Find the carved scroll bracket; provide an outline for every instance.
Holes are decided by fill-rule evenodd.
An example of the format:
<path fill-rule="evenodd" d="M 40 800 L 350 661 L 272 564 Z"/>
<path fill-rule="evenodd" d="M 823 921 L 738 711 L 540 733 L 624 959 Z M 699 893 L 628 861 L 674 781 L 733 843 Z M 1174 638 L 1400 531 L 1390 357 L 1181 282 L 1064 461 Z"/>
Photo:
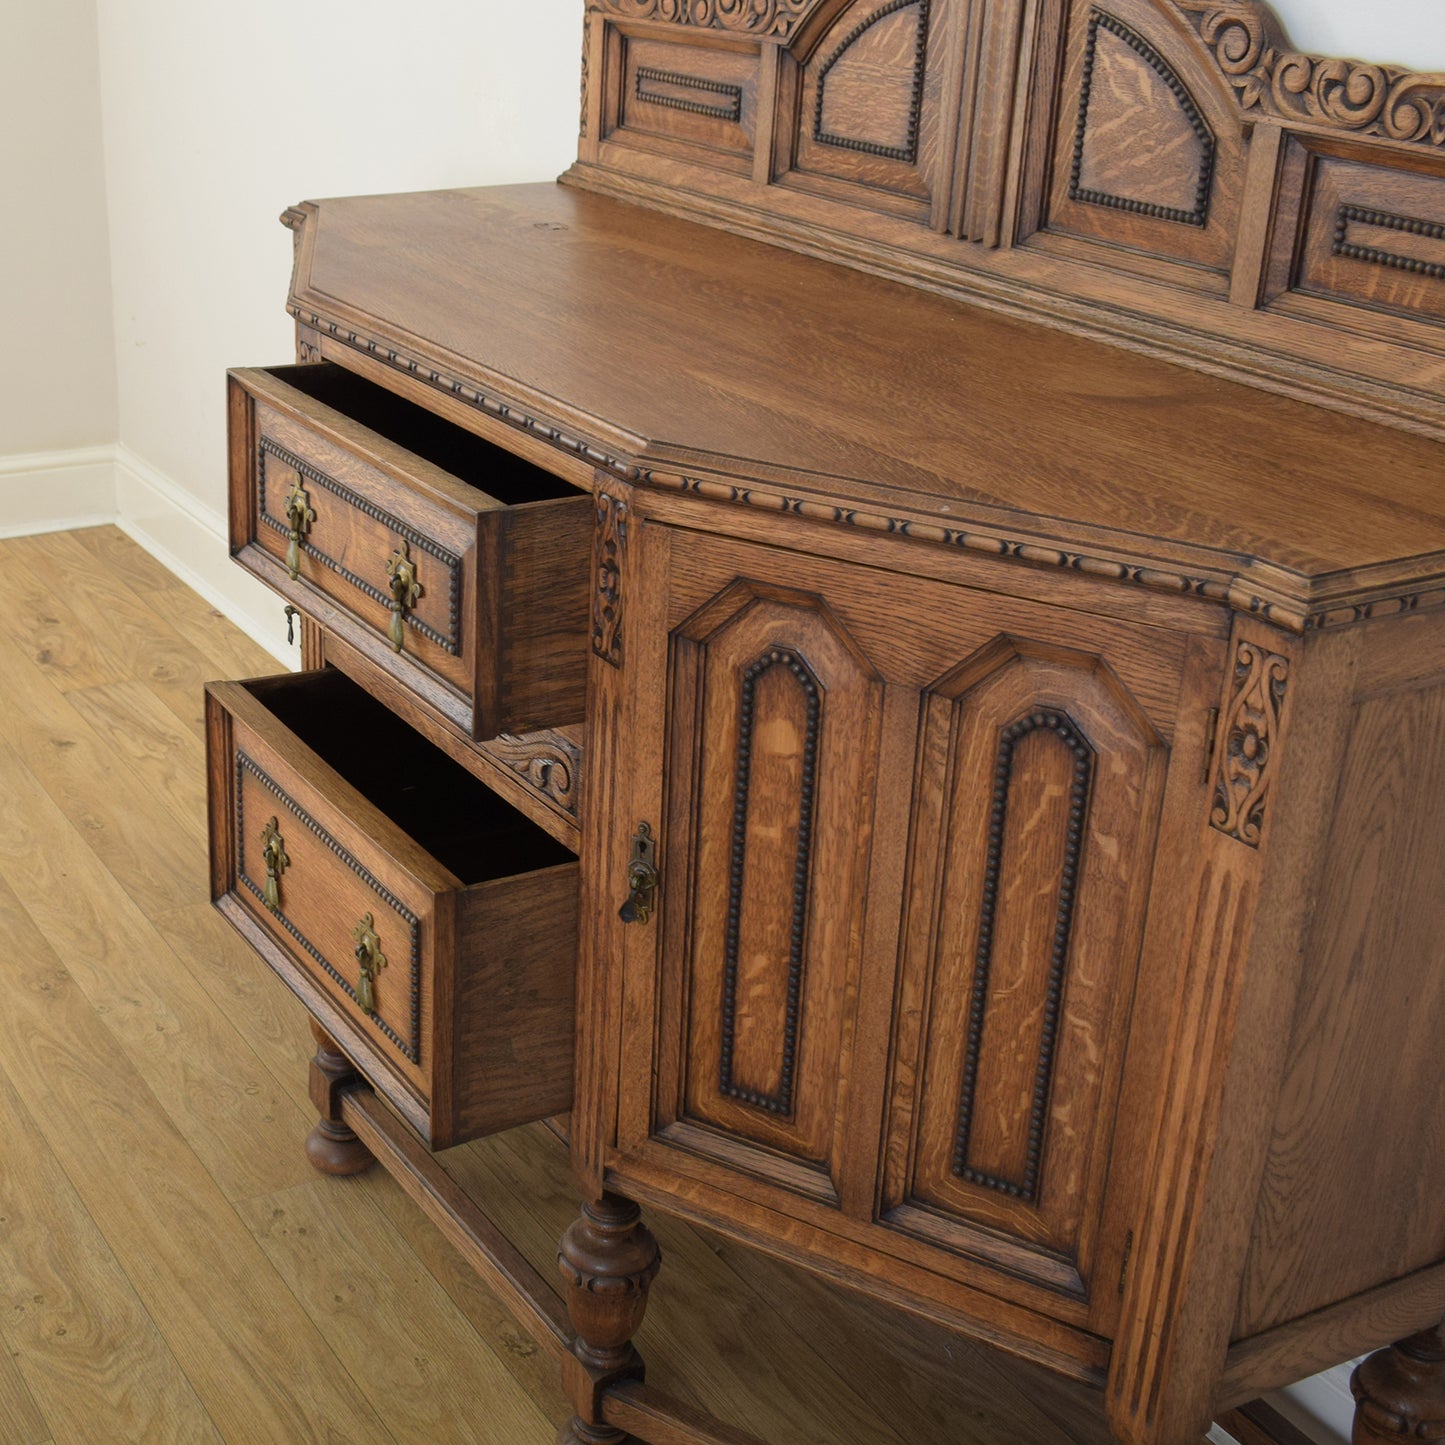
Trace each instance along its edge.
<path fill-rule="evenodd" d="M 787 39 L 817 6 L 820 0 L 596 0 L 590 7 L 619 19 L 646 19 Z"/>

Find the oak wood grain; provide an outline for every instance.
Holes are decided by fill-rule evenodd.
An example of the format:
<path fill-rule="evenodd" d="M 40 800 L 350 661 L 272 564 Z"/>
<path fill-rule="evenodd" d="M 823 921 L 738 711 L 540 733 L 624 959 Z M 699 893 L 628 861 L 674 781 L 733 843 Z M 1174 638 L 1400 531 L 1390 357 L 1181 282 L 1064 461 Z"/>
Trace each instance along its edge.
<path fill-rule="evenodd" d="M 357 1404 L 334 1357 L 197 1159 L 170 1123 L 5 882 L 0 888 L 0 915 L 12 944 L 3 962 L 7 1009 L 0 1012 L 0 1025 L 11 1082 L 53 1147 L 83 1204 L 98 1225 L 222 1437 L 239 1431 L 255 1441 L 290 1442 L 296 1417 L 324 1418 L 349 1439 L 384 1442 L 387 1435 L 370 1409 Z M 230 1302 L 223 1315 L 211 1305 L 218 1296 Z M 204 1294 L 191 1282 L 206 1277 Z"/>
<path fill-rule="evenodd" d="M 302 313 L 335 311 L 338 297 L 352 326 L 465 373 L 466 382 L 575 434 L 600 451 L 656 466 L 701 467 L 750 479 L 773 468 L 806 493 L 826 474 L 844 498 L 867 494 L 863 481 L 951 502 L 958 522 L 1025 513 L 1102 526 L 1138 557 L 1153 537 L 1263 559 L 1307 576 L 1440 551 L 1445 535 L 1432 480 L 1440 468 L 1436 444 L 993 315 L 862 274 L 840 289 L 828 264 L 594 196 L 539 187 L 328 202 L 316 212 L 293 298 Z M 607 364 L 616 347 L 646 353 L 664 388 L 643 369 Z M 705 384 L 687 347 L 696 333 L 713 337 Z M 1328 506 L 1309 458 L 1330 456 Z M 706 298 L 722 287 L 736 298 L 725 317 L 712 311 Z M 1006 421 L 1018 398 L 1029 397 L 1029 424 L 1019 429 Z M 436 261 L 424 274 L 404 260 L 419 245 Z M 1159 488 L 1156 457 L 1171 457 L 1167 490 Z M 487 298 L 476 313 L 456 304 L 457 294 Z M 522 381 L 547 376 L 546 398 Z"/>
<path fill-rule="evenodd" d="M 345 1196 L 369 1193 L 365 1179 L 314 1179 L 281 1193 L 249 1199 L 240 1211 L 251 1230 L 396 1441 L 427 1445 L 439 1440 L 482 1444 L 499 1438 L 521 1445 L 543 1445 L 552 1435 L 546 1418 L 480 1337 L 468 1328 L 440 1286 L 427 1274 L 405 1241 L 397 1237 L 386 1214 L 361 1198 L 337 1208 Z M 468 1380 L 466 1395 L 436 1389 L 438 1377 Z M 486 1398 L 485 1412 L 476 1410 L 471 1390 Z"/>
<path fill-rule="evenodd" d="M 54 1432 L 83 1445 L 99 1445 L 121 1438 L 154 1440 L 172 1445 L 220 1445 L 221 1438 L 192 1386 L 41 1131 L 4 1074 L 0 1072 L 0 1134 L 6 1167 L 0 1171 L 0 1217 L 3 1221 L 4 1352 L 0 1362 L 0 1429 L 13 1445 L 38 1445 Z"/>

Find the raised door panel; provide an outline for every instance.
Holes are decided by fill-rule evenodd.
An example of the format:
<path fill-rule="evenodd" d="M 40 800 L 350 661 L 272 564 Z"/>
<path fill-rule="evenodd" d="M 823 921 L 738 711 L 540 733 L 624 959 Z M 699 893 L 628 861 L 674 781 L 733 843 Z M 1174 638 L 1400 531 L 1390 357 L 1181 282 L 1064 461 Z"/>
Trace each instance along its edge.
<path fill-rule="evenodd" d="M 882 1216 L 890 1226 L 953 1251 L 994 1262 L 1077 1298 L 1088 1299 L 1089 1264 L 1102 1203 L 1126 1017 L 1140 943 L 1166 760 L 1164 742 L 1113 673 L 1095 655 L 1002 637 L 926 690 L 921 724 L 894 1044 L 894 1074 Z"/>
<path fill-rule="evenodd" d="M 827 1202 L 837 1202 L 838 1139 L 851 1031 L 846 1004 L 855 995 L 882 680 L 819 596 L 738 581 L 674 632 L 670 691 L 672 783 L 666 838 L 672 871 L 688 866 L 687 907 L 670 914 L 664 966 L 677 1028 L 664 1026 L 664 1037 L 686 1041 L 671 1075 L 677 1087 L 658 1103 L 660 1132 Z"/>

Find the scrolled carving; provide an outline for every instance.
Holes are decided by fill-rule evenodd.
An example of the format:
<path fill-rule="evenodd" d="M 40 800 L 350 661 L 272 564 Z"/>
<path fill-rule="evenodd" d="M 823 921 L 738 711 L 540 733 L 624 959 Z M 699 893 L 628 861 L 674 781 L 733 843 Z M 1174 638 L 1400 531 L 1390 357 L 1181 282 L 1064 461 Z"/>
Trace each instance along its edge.
<path fill-rule="evenodd" d="M 1258 0 L 1173 0 L 1189 19 L 1234 88 L 1243 108 L 1408 143 L 1445 147 L 1445 74 L 1418 74 L 1394 67 L 1306 54 L 1292 49 L 1275 19 Z"/>
<path fill-rule="evenodd" d="M 577 816 L 577 783 L 581 754 L 580 748 L 554 732 L 525 737 L 502 734 L 483 745 L 485 752 L 517 774 L 536 792 L 573 817 Z"/>
<path fill-rule="evenodd" d="M 1269 791 L 1274 775 L 1270 763 L 1280 730 L 1282 708 L 1289 675 L 1289 660 L 1246 640 L 1238 644 L 1230 703 L 1220 723 L 1223 730 L 1210 825 L 1254 849 L 1260 846 Z"/>
<path fill-rule="evenodd" d="M 605 492 L 598 492 L 596 496 L 594 543 L 594 590 L 591 646 L 594 653 L 615 667 L 621 667 L 623 656 L 623 581 L 628 527 L 628 508 L 625 502 Z"/>
<path fill-rule="evenodd" d="M 704 28 L 713 28 L 787 39 L 817 5 L 818 0 L 600 0 L 596 8 L 607 14 L 624 19 L 655 19 Z"/>

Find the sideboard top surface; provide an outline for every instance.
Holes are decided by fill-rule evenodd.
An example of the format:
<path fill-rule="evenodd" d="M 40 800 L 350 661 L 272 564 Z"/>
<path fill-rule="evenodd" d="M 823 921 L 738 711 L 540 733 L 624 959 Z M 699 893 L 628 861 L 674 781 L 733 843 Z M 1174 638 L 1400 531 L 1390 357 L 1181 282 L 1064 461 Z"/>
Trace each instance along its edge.
<path fill-rule="evenodd" d="M 1445 444 L 1278 395 L 601 196 L 544 184 L 328 200 L 287 213 L 299 236 L 291 312 L 326 336 L 444 390 L 474 389 L 496 413 L 618 471 L 720 480 L 837 505 L 893 506 L 955 526 L 1013 527 L 1145 565 L 1164 559 L 1254 579 L 1302 603 L 1424 583 L 1445 571 Z"/>

